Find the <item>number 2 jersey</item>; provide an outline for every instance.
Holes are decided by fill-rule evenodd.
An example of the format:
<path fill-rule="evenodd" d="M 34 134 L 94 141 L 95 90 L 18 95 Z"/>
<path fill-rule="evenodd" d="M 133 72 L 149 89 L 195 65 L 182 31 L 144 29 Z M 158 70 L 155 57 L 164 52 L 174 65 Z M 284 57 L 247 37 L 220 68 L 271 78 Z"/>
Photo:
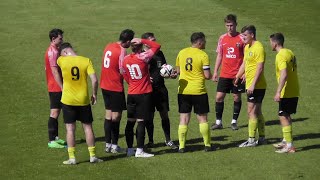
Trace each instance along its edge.
<path fill-rule="evenodd" d="M 205 79 L 203 71 L 206 70 L 210 69 L 210 64 L 208 56 L 205 52 L 197 48 L 189 47 L 180 51 L 177 57 L 176 62 L 176 66 L 179 67 L 180 71 L 179 82 L 178 94 L 195 95 L 207 94 L 205 83 Z"/>
<path fill-rule="evenodd" d="M 128 84 L 128 94 L 143 94 L 152 92 L 152 87 L 150 79 L 149 68 L 149 67 L 148 63 L 156 52 L 160 49 L 160 45 L 156 42 L 151 41 L 143 39 L 141 40 L 142 44 L 147 44 L 150 48 L 150 49 L 144 52 L 138 53 L 133 53 L 128 55 L 124 58 L 122 66 L 124 70 L 123 75 L 124 78 Z"/>
<path fill-rule="evenodd" d="M 78 106 L 82 106 L 89 105 L 90 103 L 88 89 L 87 80 L 87 76 L 95 73 L 91 60 L 88 58 L 80 56 L 60 56 L 57 61 L 57 62 L 61 69 L 63 80 L 63 86 L 61 102 L 67 105 Z"/>
<path fill-rule="evenodd" d="M 121 74 L 120 75 L 120 71 L 119 67 L 121 67 L 123 59 L 126 55 L 126 51 L 119 43 L 115 42 L 116 43 L 111 43 L 106 46 L 104 52 L 103 58 L 102 59 L 102 63 L 100 81 L 100 86 L 101 88 L 106 90 L 118 92 L 122 92 L 124 91 L 123 84 L 123 78 Z"/>

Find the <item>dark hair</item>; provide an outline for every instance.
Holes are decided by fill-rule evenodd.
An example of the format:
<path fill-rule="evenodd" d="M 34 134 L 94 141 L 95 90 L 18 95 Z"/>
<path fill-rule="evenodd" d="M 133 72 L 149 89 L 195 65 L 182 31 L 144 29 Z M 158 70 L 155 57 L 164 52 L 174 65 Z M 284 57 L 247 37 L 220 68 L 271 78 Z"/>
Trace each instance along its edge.
<path fill-rule="evenodd" d="M 148 39 L 150 37 L 154 37 L 154 33 L 150 32 L 145 32 L 147 33 L 142 34 L 141 38 L 144 39 Z"/>
<path fill-rule="evenodd" d="M 71 44 L 67 42 L 65 42 L 60 45 L 58 51 L 59 49 L 59 55 L 61 55 L 62 50 L 63 50 L 67 48 L 73 48 Z"/>
<path fill-rule="evenodd" d="M 126 41 L 131 41 L 133 39 L 135 32 L 130 29 L 126 29 L 122 31 L 120 35 L 119 40 L 120 41 L 123 43 L 128 42 Z"/>
<path fill-rule="evenodd" d="M 142 50 L 143 46 L 143 44 L 131 44 L 131 48 L 133 53 L 137 53 Z"/>
<path fill-rule="evenodd" d="M 60 29 L 55 29 L 57 28 L 53 29 L 49 32 L 49 37 L 51 42 L 52 40 L 52 38 L 57 38 L 60 34 L 62 36 L 64 32 Z"/>
<path fill-rule="evenodd" d="M 193 44 L 198 42 L 199 41 L 205 41 L 205 36 L 203 32 L 196 32 L 192 34 L 191 37 L 191 43 Z"/>
<path fill-rule="evenodd" d="M 243 32 L 248 31 L 250 34 L 253 33 L 255 38 L 256 38 L 256 29 L 254 25 L 248 25 L 244 26 L 241 30 L 241 33 L 245 33 Z"/>
<path fill-rule="evenodd" d="M 284 40 L 284 35 L 281 33 L 275 33 L 271 35 L 270 34 L 270 39 L 274 42 L 275 42 L 280 45 L 283 46 L 284 42 L 285 38 Z"/>
<path fill-rule="evenodd" d="M 232 22 L 237 23 L 237 16 L 233 14 L 229 14 L 225 17 L 224 22 L 227 23 L 228 23 Z"/>

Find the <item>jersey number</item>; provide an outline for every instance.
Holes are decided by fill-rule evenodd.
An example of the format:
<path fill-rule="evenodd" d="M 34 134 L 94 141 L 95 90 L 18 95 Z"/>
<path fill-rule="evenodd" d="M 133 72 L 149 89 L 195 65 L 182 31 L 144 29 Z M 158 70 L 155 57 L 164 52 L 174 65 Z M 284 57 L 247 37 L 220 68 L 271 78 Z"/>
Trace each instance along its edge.
<path fill-rule="evenodd" d="M 139 66 L 137 65 L 139 64 L 134 64 L 130 65 L 128 64 L 126 65 L 129 71 L 131 78 L 132 79 L 142 79 L 142 73 Z"/>
<path fill-rule="evenodd" d="M 109 68 L 110 64 L 110 58 L 109 58 L 112 54 L 112 52 L 111 51 L 107 51 L 105 54 L 104 59 L 104 66 L 105 68 Z"/>
<path fill-rule="evenodd" d="M 76 81 L 79 80 L 80 76 L 79 72 L 79 68 L 76 66 L 74 66 L 71 68 L 72 80 Z"/>
<path fill-rule="evenodd" d="M 192 62 L 193 62 L 192 58 L 187 58 L 186 61 L 185 70 L 188 71 L 192 71 L 193 65 L 192 67 Z"/>

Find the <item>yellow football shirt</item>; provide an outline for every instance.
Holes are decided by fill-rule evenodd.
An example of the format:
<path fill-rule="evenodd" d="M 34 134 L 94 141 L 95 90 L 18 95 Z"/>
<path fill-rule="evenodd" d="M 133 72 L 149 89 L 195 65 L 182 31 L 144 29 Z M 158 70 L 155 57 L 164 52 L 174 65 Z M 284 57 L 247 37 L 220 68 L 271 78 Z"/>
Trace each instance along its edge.
<path fill-rule="evenodd" d="M 279 83 L 280 75 L 280 71 L 284 69 L 286 69 L 287 73 L 287 80 L 281 92 L 281 98 L 287 98 L 298 97 L 299 95 L 299 85 L 297 71 L 297 64 L 295 56 L 291 50 L 284 48 L 283 48 L 277 53 L 275 62 L 276 68 L 276 75 L 278 83 Z"/>
<path fill-rule="evenodd" d="M 208 56 L 205 52 L 197 48 L 189 47 L 180 51 L 176 59 L 176 66 L 180 68 L 179 85 L 178 90 L 178 94 L 194 95 L 198 95 L 205 94 L 207 93 L 205 84 L 204 69 L 208 69 L 210 66 L 210 64 Z"/>
<path fill-rule="evenodd" d="M 257 64 L 265 61 L 265 53 L 264 49 L 262 45 L 259 41 L 255 41 L 255 42 L 250 48 L 248 43 L 245 47 L 244 54 L 245 68 L 246 84 L 246 88 L 248 88 L 251 86 L 255 76 L 257 68 Z M 255 89 L 266 89 L 267 86 L 265 77 L 264 76 L 264 72 L 263 70 L 255 86 Z"/>
<path fill-rule="evenodd" d="M 89 105 L 90 103 L 88 91 L 87 78 L 88 75 L 95 73 L 91 60 L 85 57 L 79 56 L 60 56 L 57 61 L 57 63 L 61 69 L 63 80 L 63 84 L 62 97 L 61 101 L 63 104 L 75 106 L 82 106 Z"/>

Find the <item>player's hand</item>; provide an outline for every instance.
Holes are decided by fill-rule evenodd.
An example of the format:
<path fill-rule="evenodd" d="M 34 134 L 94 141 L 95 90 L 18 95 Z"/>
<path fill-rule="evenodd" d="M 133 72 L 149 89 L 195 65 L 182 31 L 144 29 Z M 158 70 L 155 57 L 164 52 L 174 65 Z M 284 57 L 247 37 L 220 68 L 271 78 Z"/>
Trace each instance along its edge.
<path fill-rule="evenodd" d="M 170 73 L 170 78 L 175 79 L 177 78 L 178 74 L 176 70 L 177 69 L 173 69 L 171 75 Z"/>
<path fill-rule="evenodd" d="M 238 83 L 240 79 L 238 78 L 236 78 L 233 80 L 233 84 L 236 88 L 238 85 Z"/>
<path fill-rule="evenodd" d="M 218 74 L 216 73 L 214 73 L 211 79 L 213 80 L 211 81 L 218 82 Z"/>
<path fill-rule="evenodd" d="M 242 79 L 241 84 L 245 83 L 246 79 L 246 77 L 244 73 L 241 78 Z"/>
<path fill-rule="evenodd" d="M 280 102 L 281 93 L 277 92 L 276 93 L 274 97 L 274 101 L 279 102 Z"/>
<path fill-rule="evenodd" d="M 141 39 L 139 38 L 134 38 L 131 40 L 131 44 L 135 45 L 140 44 L 141 44 Z"/>
<path fill-rule="evenodd" d="M 91 104 L 94 105 L 96 104 L 97 100 L 97 96 L 93 94 L 91 97 Z"/>
<path fill-rule="evenodd" d="M 255 87 L 254 86 L 250 86 L 247 90 L 247 94 L 249 95 L 253 94 L 254 89 Z"/>

